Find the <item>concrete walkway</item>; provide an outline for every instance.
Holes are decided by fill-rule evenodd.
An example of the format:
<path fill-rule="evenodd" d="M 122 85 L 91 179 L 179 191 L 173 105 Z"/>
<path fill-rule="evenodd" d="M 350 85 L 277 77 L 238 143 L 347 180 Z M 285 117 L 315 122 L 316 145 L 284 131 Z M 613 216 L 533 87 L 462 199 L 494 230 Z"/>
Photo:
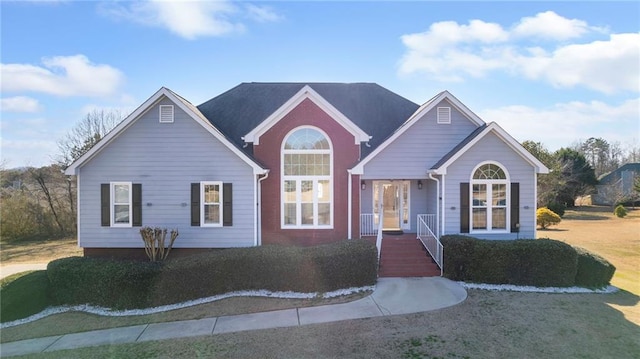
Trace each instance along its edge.
<path fill-rule="evenodd" d="M 7 277 L 14 274 L 26 271 L 37 270 L 43 270 L 47 268 L 48 262 L 41 263 L 36 263 L 14 264 L 4 266 L 0 266 L 0 279 Z"/>
<path fill-rule="evenodd" d="M 348 303 L 312 307 L 296 308 L 258 313 L 207 318 L 203 319 L 149 324 L 54 336 L 4 343 L 0 347 L 0 356 L 3 357 L 103 345 L 130 343 L 165 339 L 212 335 L 242 331 L 284 327 L 295 327 L 309 324 L 422 312 L 453 306 L 465 300 L 467 296 L 466 290 L 457 283 L 441 277 L 429 277 L 427 278 L 379 278 L 376 288 L 370 296 Z"/>

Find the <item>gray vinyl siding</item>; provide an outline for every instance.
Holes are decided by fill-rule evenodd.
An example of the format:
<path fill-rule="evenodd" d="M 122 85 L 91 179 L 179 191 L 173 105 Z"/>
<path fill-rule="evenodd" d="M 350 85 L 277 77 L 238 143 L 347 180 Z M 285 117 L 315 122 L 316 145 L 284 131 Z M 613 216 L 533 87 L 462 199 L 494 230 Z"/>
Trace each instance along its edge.
<path fill-rule="evenodd" d="M 479 233 L 469 233 L 468 235 L 479 238 L 494 239 L 535 238 L 535 212 L 536 208 L 535 187 L 535 169 L 518 154 L 493 133 L 489 133 L 453 163 L 448 168 L 445 178 L 445 234 L 460 234 L 460 182 L 470 182 L 473 169 L 482 162 L 493 161 L 500 163 L 508 173 L 510 182 L 520 182 L 520 233 L 485 234 Z"/>
<path fill-rule="evenodd" d="M 416 122 L 393 142 L 386 147 L 364 166 L 364 173 L 362 178 L 369 179 L 377 178 L 396 179 L 421 179 L 426 178 L 426 171 L 470 134 L 477 126 L 448 102 L 443 100 Z M 451 106 L 451 124 L 437 124 L 437 107 Z"/>
<path fill-rule="evenodd" d="M 102 227 L 100 221 L 100 184 L 119 181 L 142 184 L 142 226 L 177 228 L 180 234 L 175 243 L 175 248 L 206 248 L 250 246 L 254 245 L 255 230 L 254 205 L 255 182 L 252 168 L 183 111 L 175 105 L 175 123 L 159 123 L 159 105 L 169 105 L 174 104 L 166 98 L 152 107 L 80 169 L 79 206 L 80 223 L 79 230 L 80 246 L 85 247 L 101 247 L 130 248 L 143 246 L 139 232 L 140 227 L 124 228 Z M 192 227 L 190 220 L 190 184 L 201 181 L 219 181 L 233 183 L 233 225 L 229 227 Z"/>

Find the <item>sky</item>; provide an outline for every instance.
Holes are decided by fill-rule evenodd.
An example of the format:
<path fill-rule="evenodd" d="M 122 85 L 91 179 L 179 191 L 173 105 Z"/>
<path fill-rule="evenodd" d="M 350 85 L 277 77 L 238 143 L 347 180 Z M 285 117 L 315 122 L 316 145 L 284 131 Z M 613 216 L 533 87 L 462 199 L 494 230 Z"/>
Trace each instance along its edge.
<path fill-rule="evenodd" d="M 540 142 L 552 151 L 595 136 L 624 146 L 638 146 L 640 139 L 640 2 L 494 2 L 270 1 L 239 2 L 217 1 L 0 1 L 1 34 L 0 57 L 0 156 L 3 168 L 49 165 L 58 155 L 58 142 L 92 110 L 131 112 L 164 85 L 197 106 L 243 82 L 374 82 L 420 105 L 444 89 L 449 91 L 486 122 L 496 122 L 520 142 L 529 140 Z"/>

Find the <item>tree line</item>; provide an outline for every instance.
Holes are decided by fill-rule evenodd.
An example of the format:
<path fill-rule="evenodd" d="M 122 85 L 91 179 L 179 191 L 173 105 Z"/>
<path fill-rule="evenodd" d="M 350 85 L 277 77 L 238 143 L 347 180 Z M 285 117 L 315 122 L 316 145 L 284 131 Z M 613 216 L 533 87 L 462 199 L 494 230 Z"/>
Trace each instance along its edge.
<path fill-rule="evenodd" d="M 14 241 L 40 239 L 53 239 L 74 237 L 77 231 L 76 206 L 77 189 L 75 176 L 65 176 L 64 171 L 72 162 L 80 157 L 96 144 L 125 117 L 122 112 L 114 111 L 95 110 L 89 113 L 70 130 L 58 143 L 58 152 L 52 160 L 52 164 L 37 168 L 30 167 L 15 169 L 7 169 L 0 165 L 0 234 L 3 241 Z M 623 164 L 640 162 L 640 146 L 634 145 L 623 148 L 618 142 L 609 142 L 601 138 L 591 138 L 575 143 L 571 146 L 551 152 L 540 142 L 526 141 L 522 145 L 552 171 L 548 174 L 538 176 L 538 207 L 545 206 L 564 213 L 564 208 L 575 206 L 575 199 L 593 192 L 599 176 L 614 170 Z M 640 183 L 636 183 L 636 191 L 640 193 Z"/>

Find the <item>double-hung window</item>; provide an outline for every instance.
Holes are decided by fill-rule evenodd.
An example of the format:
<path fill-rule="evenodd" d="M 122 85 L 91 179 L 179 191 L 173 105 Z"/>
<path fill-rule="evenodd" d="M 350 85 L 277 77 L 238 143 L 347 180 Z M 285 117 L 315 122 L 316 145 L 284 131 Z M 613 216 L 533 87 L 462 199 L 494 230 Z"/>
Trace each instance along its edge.
<path fill-rule="evenodd" d="M 333 216 L 332 171 L 332 154 L 331 145 L 326 135 L 316 128 L 308 127 L 302 127 L 295 130 L 286 137 L 283 145 L 282 154 L 282 205 L 281 209 L 282 219 L 282 228 L 331 228 Z"/>
<path fill-rule="evenodd" d="M 508 180 L 505 172 L 502 167 L 494 163 L 487 163 L 478 167 L 474 172 L 471 183 L 471 227 L 472 231 L 507 231 L 509 221 Z"/>
<path fill-rule="evenodd" d="M 222 226 L 222 216 L 223 212 L 222 207 L 223 199 L 222 182 L 215 181 L 217 182 L 201 182 L 200 197 L 201 212 L 200 210 L 201 219 L 200 222 L 202 226 L 209 226 L 213 227 Z"/>
<path fill-rule="evenodd" d="M 124 182 L 111 182 L 100 184 L 100 222 L 102 227 L 134 227 L 142 225 L 142 185 L 138 183 Z"/>

